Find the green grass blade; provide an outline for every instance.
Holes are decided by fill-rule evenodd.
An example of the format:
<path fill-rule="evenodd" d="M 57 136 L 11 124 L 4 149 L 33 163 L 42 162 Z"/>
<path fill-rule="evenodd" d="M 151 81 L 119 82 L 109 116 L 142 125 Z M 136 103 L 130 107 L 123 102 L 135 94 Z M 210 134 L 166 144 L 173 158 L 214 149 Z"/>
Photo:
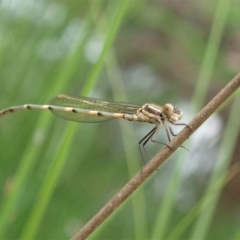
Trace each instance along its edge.
<path fill-rule="evenodd" d="M 68 127 L 65 132 L 62 138 L 62 143 L 59 148 L 64 150 L 61 150 L 61 154 L 57 154 L 56 158 L 45 179 L 41 189 L 40 190 L 38 199 L 42 200 L 37 202 L 28 220 L 25 228 L 21 237 L 21 239 L 30 239 L 34 238 L 39 228 L 42 219 L 45 213 L 47 205 L 50 201 L 51 197 L 56 186 L 64 166 L 74 138 L 76 131 L 77 124 L 71 123 Z M 87 95 L 94 86 L 97 80 L 98 75 L 99 75 L 103 65 L 105 56 L 108 50 L 111 46 L 115 38 L 119 28 L 120 24 L 127 9 L 128 1 L 122 1 L 117 8 L 117 12 L 114 20 L 110 28 L 103 48 L 99 58 L 93 68 L 88 77 L 85 85 L 81 93 L 83 95 Z"/>
<path fill-rule="evenodd" d="M 226 179 L 227 172 L 226 169 L 231 158 L 237 136 L 238 136 L 238 131 L 235 130 L 240 128 L 239 118 L 236 114 L 236 111 L 239 105 L 240 95 L 235 98 L 224 134 L 223 140 L 220 147 L 221 150 L 219 154 L 218 162 L 224 161 L 226 165 L 220 165 L 222 166 L 216 169 L 220 169 L 215 172 L 210 185 L 205 195 L 193 208 L 179 223 L 172 231 L 167 237 L 167 239 L 179 239 L 183 233 L 193 222 L 198 215 L 203 216 L 201 221 L 205 222 L 206 220 L 206 224 L 201 225 L 202 229 L 198 232 L 199 236 L 203 236 L 206 231 L 206 228 L 209 227 L 209 222 L 212 217 L 212 208 L 215 209 L 218 197 L 220 192 L 222 188 L 230 179 Z M 226 140 L 230 138 L 234 140 L 232 142 Z M 236 129 L 231 128 L 235 123 Z M 196 235 L 189 238 L 191 239 L 195 239 Z M 209 217 L 207 212 L 210 212 Z M 202 238 L 200 239 L 205 239 L 204 237 Z"/>
<path fill-rule="evenodd" d="M 240 101 L 240 95 L 235 98 L 229 117 L 225 130 L 221 144 L 218 156 L 217 163 L 204 197 L 203 204 L 205 204 L 204 201 L 208 201 L 209 196 L 212 196 L 213 192 L 214 194 L 211 200 L 207 207 L 202 211 L 197 221 L 193 231 L 191 239 L 196 239 L 196 237 L 200 237 L 201 239 L 205 238 L 215 211 L 219 197 L 221 192 L 221 188 L 215 189 L 215 183 L 220 177 L 226 173 L 231 162 L 231 158 L 233 154 L 240 128 L 240 123 L 238 114 L 235 114 L 238 112 Z"/>
<path fill-rule="evenodd" d="M 53 119 L 51 114 L 42 114 L 38 120 L 36 124 L 35 130 L 32 136 L 31 141 L 27 144 L 22 157 L 21 156 L 20 164 L 18 168 L 14 178 L 15 180 L 9 193 L 5 198 L 2 204 L 0 211 L 0 236 L 3 236 L 6 230 L 9 223 L 9 219 L 16 206 L 20 193 L 24 187 L 24 186 L 27 181 L 31 181 L 29 178 L 33 167 L 36 163 L 38 157 L 42 149 L 41 146 L 43 142 L 40 144 L 36 145 L 34 140 L 39 132 L 47 132 Z M 70 78 L 71 78 L 73 67 L 74 65 L 76 68 L 76 60 L 75 62 L 76 55 L 82 54 L 83 42 L 81 40 L 73 50 L 72 53 L 64 64 L 63 69 L 47 89 L 48 98 L 52 97 L 52 94 L 63 90 Z M 87 38 L 83 38 L 84 40 Z M 61 73 L 64 72 L 64 74 Z"/>
<path fill-rule="evenodd" d="M 207 45 L 205 54 L 199 75 L 196 85 L 195 90 L 196 90 L 193 98 L 194 102 L 195 109 L 200 109 L 203 105 L 206 98 L 207 93 L 214 68 L 219 52 L 221 41 L 224 31 L 227 20 L 227 16 L 229 12 L 230 1 L 228 1 L 222 0 L 218 2 L 217 9 L 214 17 L 214 21 L 212 26 L 211 31 Z"/>
<path fill-rule="evenodd" d="M 114 101 L 129 102 L 119 68 L 115 54 L 112 48 L 107 55 L 105 63 L 107 69 L 108 77 L 113 91 Z M 135 238 L 138 239 L 142 238 L 144 239 L 148 238 L 148 234 L 146 218 L 147 218 L 146 211 L 145 197 L 142 187 L 131 197 L 132 202 L 134 223 L 135 228 Z M 133 151 L 125 150 L 126 158 L 129 177 L 133 176 L 141 167 L 139 161 L 135 161 L 139 159 L 139 154 L 137 150 Z M 120 126 L 123 138 L 124 149 L 131 149 L 131 142 L 135 142 L 133 130 L 130 125 L 126 125 L 120 120 Z M 104 35 L 105 28 L 107 30 L 110 22 L 103 14 L 100 21 L 96 22 L 96 27 L 99 35 Z M 93 14 L 93 18 L 99 14 L 98 4 L 99 3 L 95 2 L 94 7 L 92 4 Z M 103 224 L 103 229 L 108 227 L 108 224 Z M 92 236 L 96 235 L 96 238 L 101 228 Z M 138 210 L 141 209 L 141 211 Z"/>
<path fill-rule="evenodd" d="M 175 170 L 174 168 L 172 175 L 164 197 L 161 203 L 161 205 L 157 213 L 158 213 L 154 227 L 151 239 L 165 239 L 165 235 L 168 227 L 169 224 L 170 226 L 170 219 L 175 202 L 176 196 L 177 191 L 179 187 L 181 175 L 180 176 L 181 170 L 182 159 L 180 157 L 177 162 L 176 160 L 175 166 Z"/>
<path fill-rule="evenodd" d="M 226 22 L 226 17 L 228 13 L 228 6 L 222 1 L 219 5 L 215 15 L 211 33 L 207 46 L 203 62 L 198 79 L 196 85 L 195 89 L 195 93 L 193 99 L 195 109 L 200 109 L 203 105 L 206 97 L 207 91 L 209 87 L 212 74 L 219 50 L 220 44 L 220 40 L 221 40 Z M 192 222 L 196 216 L 197 213 L 199 213 L 199 209 L 200 204 L 197 204 L 192 211 L 190 211 L 187 215 L 171 233 L 167 237 L 167 239 L 179 239 L 180 236 Z M 171 204 L 167 205 L 164 209 L 165 217 L 160 218 L 162 222 L 168 221 L 169 217 L 171 213 Z M 163 231 L 156 232 L 158 231 L 156 230 L 154 236 L 157 236 L 157 233 L 160 234 L 160 237 L 163 237 Z M 162 200 L 165 202 L 168 195 Z M 162 212 L 159 212 L 160 217 Z M 190 239 L 195 239 L 194 237 Z M 190 149 L 192 148 L 188 146 Z M 174 173 L 173 179 L 175 175 Z M 159 239 L 165 239 L 161 238 Z"/>

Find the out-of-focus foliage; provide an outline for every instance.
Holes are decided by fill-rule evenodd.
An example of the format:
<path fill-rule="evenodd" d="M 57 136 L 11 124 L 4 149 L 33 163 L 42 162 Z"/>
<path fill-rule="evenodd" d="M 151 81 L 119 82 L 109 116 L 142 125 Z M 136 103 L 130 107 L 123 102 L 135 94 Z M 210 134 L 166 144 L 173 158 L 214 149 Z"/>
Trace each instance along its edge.
<path fill-rule="evenodd" d="M 83 94 L 111 101 L 129 102 L 140 105 L 150 101 L 160 105 L 170 101 L 184 111 L 183 122 L 188 122 L 200 108 L 218 92 L 240 70 L 240 18 L 239 11 L 240 5 L 238 1 L 215 0 L 207 1 L 176 0 L 148 1 L 141 0 L 125 1 L 86 1 L 82 0 L 52 1 L 1 0 L 0 8 L 0 109 L 25 103 L 44 104 L 60 93 L 76 95 Z M 12 239 L 29 237 L 36 239 L 63 239 L 70 238 L 143 166 L 138 151 L 138 141 L 153 127 L 147 124 L 119 121 L 111 121 L 98 124 L 71 124 L 47 112 L 26 111 L 13 114 L 0 119 L 0 238 Z M 240 190 L 239 186 L 240 182 L 238 171 L 239 151 L 239 97 L 233 98 L 233 104 L 228 104 L 201 127 L 185 145 L 191 152 L 179 149 L 168 162 L 161 167 L 146 184 L 142 187 L 92 235 L 92 239 L 194 239 L 238 239 L 239 233 Z M 153 155 L 163 147 L 150 143 L 147 148 Z M 210 200 L 201 209 L 199 201 L 205 198 Z M 163 131 L 159 135 L 160 141 L 167 141 Z M 232 177 L 230 181 L 223 178 L 226 174 Z M 229 172 L 229 165 L 235 165 Z"/>

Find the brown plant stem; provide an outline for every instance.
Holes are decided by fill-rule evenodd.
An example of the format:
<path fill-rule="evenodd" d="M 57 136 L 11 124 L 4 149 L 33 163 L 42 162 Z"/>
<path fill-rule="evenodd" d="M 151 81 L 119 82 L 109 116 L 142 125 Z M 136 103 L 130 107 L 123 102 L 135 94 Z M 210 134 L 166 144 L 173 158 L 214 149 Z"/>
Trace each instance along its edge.
<path fill-rule="evenodd" d="M 165 147 L 144 167 L 143 171 L 139 173 L 128 182 L 108 203 L 71 239 L 75 240 L 79 240 L 86 239 L 101 223 L 123 203 L 134 191 L 136 189 L 170 156 L 176 149 L 182 145 L 184 141 L 206 121 L 217 109 L 220 105 L 236 91 L 240 86 L 240 73 L 235 77 L 214 97 L 196 116 L 188 125 L 190 127 L 185 127 L 169 144 L 170 147 Z"/>

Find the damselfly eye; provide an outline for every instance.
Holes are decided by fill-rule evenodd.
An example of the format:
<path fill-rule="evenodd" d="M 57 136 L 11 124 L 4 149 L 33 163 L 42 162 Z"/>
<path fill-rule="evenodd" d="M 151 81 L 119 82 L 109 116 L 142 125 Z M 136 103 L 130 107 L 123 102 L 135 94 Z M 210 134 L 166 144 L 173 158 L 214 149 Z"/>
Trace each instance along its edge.
<path fill-rule="evenodd" d="M 183 112 L 180 110 L 178 114 L 178 120 L 181 120 L 183 116 Z"/>
<path fill-rule="evenodd" d="M 178 118 L 178 122 L 183 116 L 183 112 L 179 109 L 176 107 L 174 107 L 173 110 L 174 115 Z"/>
<path fill-rule="evenodd" d="M 173 115 L 174 111 L 173 113 L 174 108 L 173 105 L 169 104 L 165 104 L 163 107 L 163 114 L 169 118 Z"/>

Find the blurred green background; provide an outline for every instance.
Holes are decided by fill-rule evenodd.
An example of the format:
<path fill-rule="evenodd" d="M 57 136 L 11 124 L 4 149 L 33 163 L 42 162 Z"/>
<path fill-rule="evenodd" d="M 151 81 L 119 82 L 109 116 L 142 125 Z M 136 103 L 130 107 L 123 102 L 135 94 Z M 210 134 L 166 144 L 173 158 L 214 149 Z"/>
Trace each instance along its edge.
<path fill-rule="evenodd" d="M 47 1 L 1 0 L 0 8 L 0 109 L 25 103 L 44 104 L 60 93 L 89 96 L 111 101 L 129 102 L 138 105 L 151 102 L 161 105 L 167 102 L 173 103 L 184 111 L 183 122 L 187 123 L 209 100 L 240 71 L 240 1 L 221 0 L 201 1 L 192 0 L 152 1 L 137 0 L 127 1 L 70 0 Z M 153 126 L 146 124 L 117 120 L 94 124 L 83 124 L 71 123 L 56 117 L 49 112 L 27 111 L 13 114 L 0 119 L 0 239 L 69 239 L 103 207 L 143 166 L 138 148 L 138 142 Z M 240 121 L 239 112 L 240 98 L 238 93 L 212 117 L 184 144 L 191 152 L 180 149 L 102 225 L 88 239 L 240 239 L 240 187 L 239 162 L 240 148 L 239 129 Z M 148 150 L 154 155 L 163 147 L 149 142 Z M 159 135 L 159 140 L 167 141 L 163 130 Z"/>

